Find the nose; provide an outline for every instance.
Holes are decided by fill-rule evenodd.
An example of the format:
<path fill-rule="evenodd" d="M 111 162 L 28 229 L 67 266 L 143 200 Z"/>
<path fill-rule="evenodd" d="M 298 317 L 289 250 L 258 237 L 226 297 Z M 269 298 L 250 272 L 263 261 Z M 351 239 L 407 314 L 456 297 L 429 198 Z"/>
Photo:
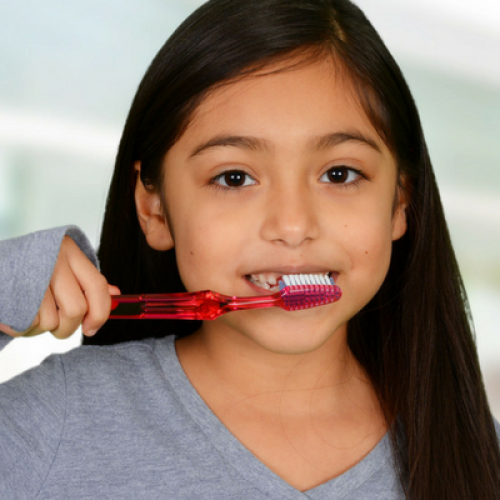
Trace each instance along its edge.
<path fill-rule="evenodd" d="M 314 201 L 314 196 L 305 185 L 292 186 L 288 185 L 269 191 L 269 197 L 266 204 L 264 218 L 261 228 L 261 237 L 266 240 L 294 248 L 298 247 L 307 242 L 318 238 L 320 230 L 318 218 L 317 207 Z"/>

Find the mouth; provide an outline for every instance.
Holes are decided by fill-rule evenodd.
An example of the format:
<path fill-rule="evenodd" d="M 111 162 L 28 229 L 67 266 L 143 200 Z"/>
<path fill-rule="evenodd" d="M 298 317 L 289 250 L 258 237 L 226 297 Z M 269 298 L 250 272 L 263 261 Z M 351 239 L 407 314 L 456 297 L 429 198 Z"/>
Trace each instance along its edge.
<path fill-rule="evenodd" d="M 331 271 L 322 271 L 324 272 L 306 273 L 286 274 L 274 272 L 267 272 L 256 274 L 245 275 L 245 279 L 256 289 L 273 293 L 279 291 L 280 287 L 280 281 L 284 282 L 285 286 L 292 284 L 318 284 L 331 285 L 331 278 L 335 281 L 338 276 L 338 273 Z"/>

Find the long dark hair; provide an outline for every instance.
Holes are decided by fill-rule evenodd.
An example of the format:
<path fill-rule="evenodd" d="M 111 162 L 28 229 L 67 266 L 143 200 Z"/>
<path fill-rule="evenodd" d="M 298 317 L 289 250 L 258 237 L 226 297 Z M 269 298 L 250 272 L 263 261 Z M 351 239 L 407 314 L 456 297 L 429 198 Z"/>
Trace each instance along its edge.
<path fill-rule="evenodd" d="M 399 68 L 369 21 L 350 0 L 212 0 L 197 10 L 176 31 L 157 54 L 140 85 L 130 111 L 119 148 L 104 219 L 99 254 L 103 275 L 125 293 L 184 291 L 176 266 L 175 251 L 157 252 L 148 247 L 137 220 L 134 201 L 135 161 L 142 161 L 141 179 L 148 188 L 162 191 L 162 159 L 183 132 L 194 110 L 210 89 L 300 53 L 309 58 L 334 57 L 352 81 L 368 117 L 395 156 L 409 203 L 407 211 L 408 229 L 404 237 L 394 243 L 390 271 L 378 294 L 348 325 L 348 345 L 371 378 L 391 428 L 392 445 L 405 496 L 413 500 L 446 499 L 496 499 L 500 497 L 500 457 L 495 430 L 485 394 L 468 313 L 466 297 L 445 220 L 417 109 Z M 190 322 L 114 322 L 108 322 L 95 337 L 84 343 L 108 344 L 147 337 L 192 333 L 200 325 Z"/>

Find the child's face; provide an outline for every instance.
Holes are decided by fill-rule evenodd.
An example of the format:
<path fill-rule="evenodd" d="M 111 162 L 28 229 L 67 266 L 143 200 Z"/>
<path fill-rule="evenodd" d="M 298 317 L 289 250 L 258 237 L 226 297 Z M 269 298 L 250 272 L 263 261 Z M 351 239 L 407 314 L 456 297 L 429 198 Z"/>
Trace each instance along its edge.
<path fill-rule="evenodd" d="M 357 103 L 346 79 L 335 75 L 332 61 L 324 61 L 271 75 L 248 78 L 221 88 L 211 94 L 198 108 L 188 129 L 168 153 L 165 162 L 165 198 L 181 276 L 188 290 L 211 289 L 225 294 L 242 296 L 271 293 L 254 282 L 270 280 L 279 275 L 298 273 L 331 273 L 343 292 L 341 300 L 334 304 L 292 313 L 277 308 L 227 314 L 203 327 L 237 333 L 274 352 L 305 352 L 320 346 L 337 331 L 345 333 L 345 323 L 372 298 L 385 278 L 390 261 L 392 241 L 400 237 L 406 229 L 403 207 L 394 208 L 395 199 L 399 202 L 395 160 Z"/>

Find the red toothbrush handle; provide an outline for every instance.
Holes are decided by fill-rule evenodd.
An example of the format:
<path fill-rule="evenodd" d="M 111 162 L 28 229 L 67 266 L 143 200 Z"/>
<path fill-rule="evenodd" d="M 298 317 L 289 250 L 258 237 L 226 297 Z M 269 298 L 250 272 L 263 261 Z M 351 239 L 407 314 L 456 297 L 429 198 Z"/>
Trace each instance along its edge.
<path fill-rule="evenodd" d="M 127 295 L 113 296 L 110 315 L 110 319 L 176 319 L 199 320 L 212 320 L 227 312 L 254 309 L 259 309 L 277 306 L 290 311 L 310 308 L 334 302 L 341 298 L 341 289 L 335 285 L 291 285 L 283 288 L 273 295 L 242 297 L 224 295 L 210 290 L 194 292 L 166 294 Z"/>
<path fill-rule="evenodd" d="M 110 319 L 177 319 L 200 320 L 212 320 L 227 312 L 236 310 L 253 309 L 280 305 L 281 297 L 279 293 L 267 296 L 245 297 L 226 296 L 209 290 L 204 291 L 168 294 L 123 295 L 112 297 Z"/>

